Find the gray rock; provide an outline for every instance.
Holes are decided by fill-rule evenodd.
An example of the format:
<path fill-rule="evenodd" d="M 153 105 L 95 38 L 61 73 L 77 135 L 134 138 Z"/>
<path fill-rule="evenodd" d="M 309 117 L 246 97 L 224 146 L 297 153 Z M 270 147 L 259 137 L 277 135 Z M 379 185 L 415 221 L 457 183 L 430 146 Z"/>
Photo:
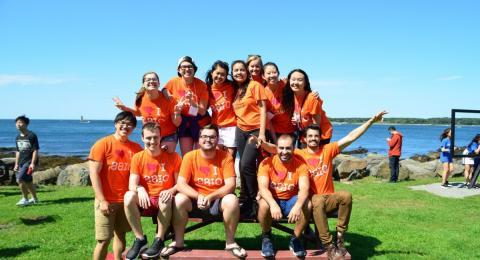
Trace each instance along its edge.
<path fill-rule="evenodd" d="M 52 168 L 42 171 L 34 172 L 33 177 L 33 183 L 36 184 L 55 184 L 57 183 L 57 179 L 60 173 L 63 169 L 64 167 L 57 166 L 57 167 Z"/>
<path fill-rule="evenodd" d="M 1 158 L 0 160 L 4 162 L 2 163 L 4 163 L 9 166 L 12 165 L 12 168 L 15 163 L 15 159 L 14 157 L 12 158 Z"/>
<path fill-rule="evenodd" d="M 386 159 L 380 163 L 370 168 L 370 175 L 379 178 L 386 179 L 390 179 L 390 174 L 389 163 Z M 399 176 L 398 180 L 407 180 L 409 179 L 410 171 L 404 167 L 403 168 L 400 164 L 400 169 Z"/>
<path fill-rule="evenodd" d="M 413 159 L 405 159 L 407 160 L 402 160 L 400 163 L 401 168 L 403 168 L 409 171 L 409 179 L 430 178 L 435 177 L 436 173 L 435 172 L 435 164 L 434 164 L 430 162 L 420 162 Z"/>
<path fill-rule="evenodd" d="M 59 173 L 57 180 L 57 185 L 70 186 L 86 186 L 91 185 L 89 174 L 88 162 L 83 162 L 85 163 L 76 164 L 68 166 Z"/>
<path fill-rule="evenodd" d="M 353 156 L 344 155 L 346 156 L 342 156 L 336 160 L 338 164 L 336 168 L 341 179 L 348 178 L 354 171 L 358 174 L 354 175 L 357 177 L 361 177 L 362 176 L 361 172 L 366 172 L 367 162 L 367 161 L 368 160 L 357 158 Z"/>

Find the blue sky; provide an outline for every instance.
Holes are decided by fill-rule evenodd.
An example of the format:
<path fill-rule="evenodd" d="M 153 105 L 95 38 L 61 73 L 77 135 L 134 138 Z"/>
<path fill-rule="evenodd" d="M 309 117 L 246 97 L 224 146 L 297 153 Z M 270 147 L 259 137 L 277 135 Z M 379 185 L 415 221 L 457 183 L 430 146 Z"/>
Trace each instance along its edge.
<path fill-rule="evenodd" d="M 152 70 L 159 72 L 162 85 L 176 74 L 176 64 L 179 56 L 191 55 L 199 66 L 198 77 L 204 79 L 206 70 L 215 60 L 220 59 L 230 62 L 253 53 L 261 54 L 264 62 L 275 61 L 284 77 L 293 68 L 303 68 L 309 75 L 313 88 L 319 92 L 324 101 L 324 109 L 330 117 L 367 117 L 381 109 L 387 109 L 392 117 L 449 117 L 451 108 L 479 109 L 480 55 L 480 34 L 479 1 L 236 1 L 34 1 L 0 0 L 0 118 L 13 118 L 20 114 L 25 114 L 34 119 L 77 119 L 82 115 L 89 119 L 111 119 L 118 111 L 113 105 L 111 98 L 118 95 L 128 106 L 132 104 L 144 72 Z"/>

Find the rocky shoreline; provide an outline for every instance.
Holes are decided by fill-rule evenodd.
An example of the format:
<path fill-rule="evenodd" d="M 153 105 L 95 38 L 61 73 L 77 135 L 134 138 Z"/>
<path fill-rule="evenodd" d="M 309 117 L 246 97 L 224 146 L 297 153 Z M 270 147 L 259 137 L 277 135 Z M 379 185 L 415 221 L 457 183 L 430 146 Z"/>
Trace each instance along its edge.
<path fill-rule="evenodd" d="M 70 156 L 46 155 L 41 155 L 40 161 L 41 163 L 34 175 L 33 180 L 35 184 L 50 185 L 83 186 L 91 185 L 89 177 L 88 163 L 82 157 Z M 350 181 L 370 176 L 386 180 L 390 179 L 390 171 L 389 167 L 388 156 L 374 153 L 369 153 L 365 148 L 361 148 L 343 153 L 337 156 L 334 161 L 334 176 L 335 180 L 346 181 Z M 416 155 L 400 161 L 400 167 L 399 180 L 406 180 L 426 178 L 433 178 L 441 175 L 443 170 L 442 165 L 438 159 L 439 155 L 439 151 L 433 151 L 426 154 Z M 14 161 L 14 148 L 0 148 L 0 185 L 16 185 L 13 171 Z M 463 176 L 464 167 L 461 163 L 461 159 L 454 159 L 454 169 L 453 176 Z M 238 158 L 235 166 L 238 174 Z"/>

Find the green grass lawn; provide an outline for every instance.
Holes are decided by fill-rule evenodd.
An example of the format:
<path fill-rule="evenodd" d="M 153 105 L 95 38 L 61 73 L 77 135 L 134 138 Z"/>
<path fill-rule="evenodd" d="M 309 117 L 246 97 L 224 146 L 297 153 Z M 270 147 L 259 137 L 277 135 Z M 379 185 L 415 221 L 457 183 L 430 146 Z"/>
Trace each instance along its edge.
<path fill-rule="evenodd" d="M 347 247 L 354 259 L 376 258 L 381 259 L 479 259 L 480 238 L 480 196 L 468 197 L 464 199 L 451 199 L 436 196 L 423 191 L 411 191 L 408 186 L 430 183 L 439 179 L 402 182 L 397 184 L 389 184 L 370 178 L 347 184 L 337 183 L 335 188 L 352 191 L 354 203 L 349 230 L 346 235 Z M 0 187 L 0 258 L 37 259 L 90 259 L 94 244 L 93 201 L 93 193 L 91 187 L 71 187 L 41 186 L 38 191 L 41 204 L 22 208 L 14 205 L 20 199 L 20 193 L 17 187 Z M 203 228 L 186 236 L 186 242 L 190 248 L 209 248 L 222 249 L 224 245 L 223 224 L 218 223 Z M 260 231 L 258 224 L 240 224 L 237 233 L 238 242 L 247 249 L 260 249 L 259 235 Z M 274 231 L 277 248 L 287 249 L 288 235 Z M 149 238 L 153 237 L 154 227 L 149 218 L 143 218 L 145 231 Z M 129 234 L 127 238 L 128 247 L 132 242 L 133 236 Z M 334 230 L 335 220 L 330 220 L 330 227 Z M 451 181 L 462 181 L 458 178 Z"/>

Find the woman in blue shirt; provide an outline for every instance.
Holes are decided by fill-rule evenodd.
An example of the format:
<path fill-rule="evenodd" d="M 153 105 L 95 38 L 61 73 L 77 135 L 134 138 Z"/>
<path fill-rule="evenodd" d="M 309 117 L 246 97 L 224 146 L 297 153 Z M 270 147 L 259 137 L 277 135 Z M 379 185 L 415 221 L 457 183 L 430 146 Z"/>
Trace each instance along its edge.
<path fill-rule="evenodd" d="M 473 172 L 475 168 L 478 164 L 480 160 L 478 157 L 473 158 L 469 157 L 465 157 L 463 160 L 463 164 L 465 165 L 465 169 L 464 174 L 466 184 L 462 186 L 466 187 L 469 183 L 471 179 Z M 463 154 L 466 155 L 478 155 L 480 152 L 480 134 L 477 134 L 467 146 Z"/>
<path fill-rule="evenodd" d="M 445 187 L 449 187 L 448 184 L 448 178 L 451 173 L 452 173 L 453 169 L 453 163 L 452 156 L 450 152 L 451 142 L 450 138 L 451 136 L 451 130 L 452 129 L 448 128 L 443 131 L 443 132 L 440 137 L 441 142 L 440 153 L 440 161 L 442 162 L 443 166 L 442 186 Z"/>

